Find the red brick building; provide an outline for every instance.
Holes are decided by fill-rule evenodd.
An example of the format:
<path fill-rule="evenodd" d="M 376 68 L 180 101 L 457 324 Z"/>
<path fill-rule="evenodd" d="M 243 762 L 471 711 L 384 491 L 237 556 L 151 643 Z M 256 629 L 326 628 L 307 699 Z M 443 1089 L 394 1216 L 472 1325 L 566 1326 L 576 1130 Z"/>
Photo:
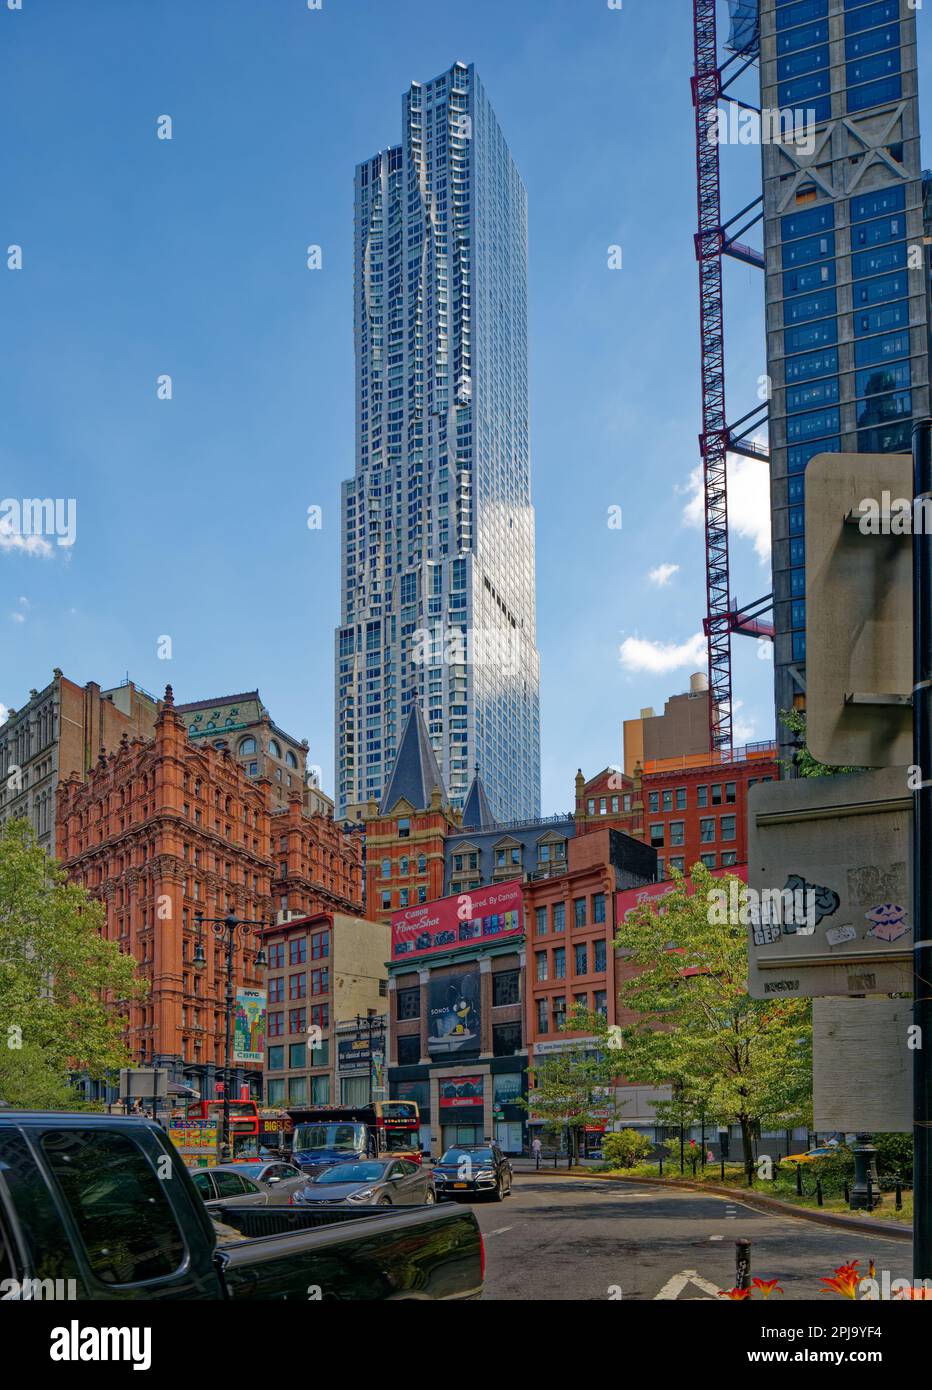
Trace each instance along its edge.
<path fill-rule="evenodd" d="M 586 783 L 578 772 L 576 791 L 576 834 L 583 837 L 603 826 L 612 826 L 646 842 L 658 851 L 657 877 L 669 877 L 671 869 L 686 871 L 701 860 L 709 869 L 733 867 L 747 860 L 747 791 L 758 781 L 773 781 L 780 776 L 775 744 L 763 743 L 733 750 L 730 759 L 711 752 L 653 760 L 637 765 L 632 779 L 617 769 L 608 768 Z"/>
<path fill-rule="evenodd" d="M 72 879 L 81 883 L 107 906 L 106 936 L 136 958 L 151 990 L 146 1000 L 130 1005 L 127 1036 L 134 1064 L 162 1065 L 206 1095 L 213 1095 L 224 1058 L 225 957 L 220 941 L 204 928 L 205 968 L 195 968 L 196 914 L 218 919 L 231 912 L 241 919 L 261 919 L 272 926 L 280 913 L 335 911 L 357 916 L 361 913 L 362 861 L 358 837 L 344 836 L 328 816 L 302 814 L 299 795 L 285 808 L 272 813 L 270 779 L 252 775 L 230 748 L 191 740 L 168 687 L 152 740 L 123 738 L 115 753 L 102 753 L 84 781 L 76 772 L 57 788 L 57 854 Z M 233 987 L 265 988 L 255 963 L 260 937 L 237 938 Z M 261 1094 L 262 1064 L 235 1069 L 234 1090 L 245 1080 L 257 1095 Z"/>
<path fill-rule="evenodd" d="M 615 895 L 620 889 L 637 887 L 653 882 L 655 857 L 631 838 L 608 826 L 596 832 L 568 839 L 568 861 L 549 876 L 535 875 L 526 882 L 524 890 L 527 939 L 526 1033 L 532 1067 L 534 1054 L 549 1050 L 548 1045 L 578 1037 L 576 1033 L 560 1033 L 564 1022 L 577 1006 L 604 1016 L 610 1024 L 616 1022 L 614 976 Z"/>
<path fill-rule="evenodd" d="M 308 815 L 304 808 L 302 792 L 295 791 L 285 809 L 272 808 L 270 815 L 271 854 L 273 861 L 272 896 L 277 913 L 299 913 L 305 915 L 323 912 L 338 912 L 357 915 L 363 910 L 363 850 L 360 836 L 346 834 L 330 815 Z"/>
<path fill-rule="evenodd" d="M 440 898 L 444 892 L 444 851 L 446 837 L 458 829 L 459 819 L 449 802 L 420 707 L 416 704 L 409 715 L 391 774 L 380 804 L 369 802 L 364 814 L 366 845 L 366 911 L 372 919 L 388 923 L 394 911 Z"/>

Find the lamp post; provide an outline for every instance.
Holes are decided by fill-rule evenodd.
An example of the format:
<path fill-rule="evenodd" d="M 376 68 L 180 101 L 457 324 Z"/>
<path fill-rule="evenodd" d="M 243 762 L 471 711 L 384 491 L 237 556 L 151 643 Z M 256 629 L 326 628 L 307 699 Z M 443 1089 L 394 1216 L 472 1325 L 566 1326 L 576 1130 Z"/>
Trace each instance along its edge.
<path fill-rule="evenodd" d="M 220 1148 L 222 1158 L 230 1153 L 230 1092 L 232 1065 L 232 1032 L 234 997 L 233 988 L 233 968 L 236 940 L 239 933 L 244 947 L 254 933 L 259 938 L 259 947 L 255 959 L 255 966 L 261 970 L 267 963 L 261 937 L 261 929 L 270 924 L 264 919 L 239 919 L 232 911 L 222 918 L 207 919 L 200 913 L 195 914 L 198 930 L 193 963 L 196 969 L 205 969 L 207 964 L 203 943 L 203 927 L 207 926 L 218 939 L 226 939 L 225 1033 L 223 1111 Z"/>
<path fill-rule="evenodd" d="M 383 1068 L 384 1064 L 384 1021 L 382 1017 L 374 1015 L 370 1011 L 365 1018 L 357 1014 L 356 1019 L 357 1035 L 361 1033 L 364 1024 L 368 1041 L 369 1071 L 369 1104 L 373 1102 L 373 1026 L 375 1025 L 379 1041 L 383 1044 Z"/>

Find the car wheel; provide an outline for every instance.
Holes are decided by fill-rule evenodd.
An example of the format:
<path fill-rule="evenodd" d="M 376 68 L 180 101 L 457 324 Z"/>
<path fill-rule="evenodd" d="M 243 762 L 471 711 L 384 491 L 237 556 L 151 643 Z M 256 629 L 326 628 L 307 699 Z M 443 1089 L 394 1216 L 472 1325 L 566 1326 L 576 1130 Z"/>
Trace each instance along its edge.
<path fill-rule="evenodd" d="M 433 1190 L 429 1188 L 426 1193 L 424 1201 L 426 1205 L 433 1205 L 436 1199 Z"/>
<path fill-rule="evenodd" d="M 503 1201 L 505 1193 L 502 1179 L 499 1177 L 497 1181 L 493 1196 L 495 1201 L 499 1202 Z"/>
<path fill-rule="evenodd" d="M 391 1198 L 387 1195 L 383 1195 L 377 1201 L 376 1205 L 381 1206 L 388 1206 L 392 1205 Z"/>

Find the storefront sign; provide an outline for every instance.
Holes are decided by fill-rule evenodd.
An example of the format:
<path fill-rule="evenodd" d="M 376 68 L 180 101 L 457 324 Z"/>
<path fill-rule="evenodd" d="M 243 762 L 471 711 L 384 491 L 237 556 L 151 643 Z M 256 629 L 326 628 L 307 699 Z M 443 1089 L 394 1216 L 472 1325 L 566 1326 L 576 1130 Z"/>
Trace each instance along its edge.
<path fill-rule="evenodd" d="M 470 1075 L 445 1078 L 439 1081 L 439 1103 L 441 1109 L 456 1107 L 483 1106 L 483 1075 Z"/>
<path fill-rule="evenodd" d="M 392 960 L 458 949 L 472 944 L 519 936 L 523 933 L 523 898 L 521 882 L 515 881 L 444 898 L 394 914 L 392 918 Z"/>

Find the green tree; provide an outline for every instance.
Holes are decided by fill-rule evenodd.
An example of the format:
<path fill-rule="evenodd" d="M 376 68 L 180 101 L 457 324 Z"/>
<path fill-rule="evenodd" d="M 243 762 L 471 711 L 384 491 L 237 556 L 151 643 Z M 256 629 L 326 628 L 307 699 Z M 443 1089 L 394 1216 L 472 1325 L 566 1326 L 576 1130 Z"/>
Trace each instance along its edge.
<path fill-rule="evenodd" d="M 566 1135 L 568 1154 L 575 1154 L 577 1131 L 589 1124 L 610 1124 L 615 1111 L 615 1092 L 613 1083 L 618 1071 L 618 1057 L 608 1025 L 603 1016 L 577 1008 L 567 1019 L 561 1031 L 586 1034 L 585 1038 L 569 1038 L 565 1046 L 534 1062 L 534 1086 L 527 1102 L 521 1102 L 528 1111 L 544 1121 L 545 1130 L 557 1136 Z"/>
<path fill-rule="evenodd" d="M 809 751 L 806 741 L 806 712 L 794 709 L 785 709 L 780 711 L 780 719 L 784 726 L 793 734 L 798 745 L 797 751 L 792 760 L 780 759 L 785 774 L 790 775 L 795 771 L 795 775 L 807 778 L 854 773 L 864 770 L 860 768 L 828 765 L 818 762 Z"/>
<path fill-rule="evenodd" d="M 82 887 L 68 882 L 64 870 L 37 845 L 30 824 L 16 817 L 0 828 L 0 1087 L 9 1086 L 10 1094 L 1 1097 L 18 1104 L 42 1106 L 53 1102 L 55 1077 L 64 1086 L 71 1071 L 83 1071 L 96 1079 L 128 1063 L 129 1055 L 123 1040 L 125 1003 L 146 991 L 147 983 L 136 975 L 136 961 L 102 936 L 106 912 Z M 15 1059 L 7 1054 L 22 1051 L 25 1055 Z"/>
<path fill-rule="evenodd" d="M 692 869 L 692 895 L 682 874 L 674 873 L 674 891 L 629 913 L 614 941 L 641 970 L 621 987 L 621 1005 L 636 1013 L 636 1021 L 622 1031 L 624 1074 L 629 1080 L 655 1086 L 668 1084 L 711 1118 L 720 1118 L 741 1126 L 745 1155 L 750 1157 L 752 1136 L 757 1128 L 786 1128 L 808 1120 L 811 1103 L 811 1014 L 809 1001 L 793 999 L 753 1000 L 747 992 L 747 925 L 721 909 L 720 892 L 731 902 L 733 882 L 739 904 L 744 902 L 745 884 L 732 876 L 714 877 L 699 863 Z"/>

